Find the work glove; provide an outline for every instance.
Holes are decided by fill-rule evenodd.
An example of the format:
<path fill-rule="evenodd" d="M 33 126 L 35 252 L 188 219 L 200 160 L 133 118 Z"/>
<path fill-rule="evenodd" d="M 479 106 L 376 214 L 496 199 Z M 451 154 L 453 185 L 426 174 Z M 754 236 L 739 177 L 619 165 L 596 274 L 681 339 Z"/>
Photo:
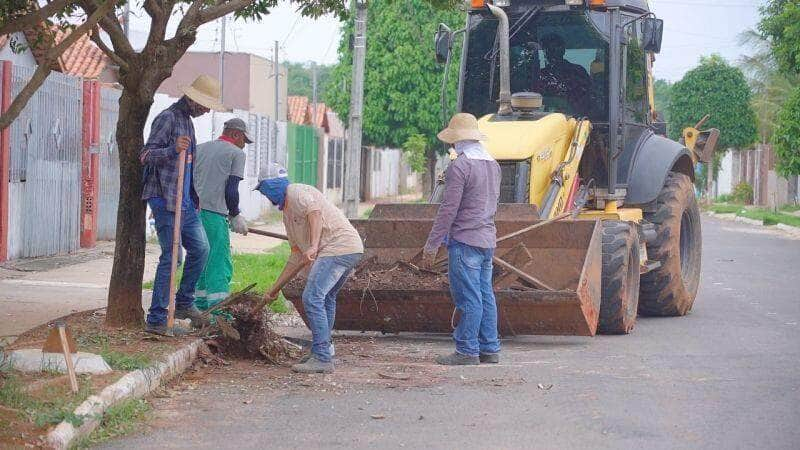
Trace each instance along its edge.
<path fill-rule="evenodd" d="M 244 235 L 247 235 L 248 231 L 248 228 L 246 220 L 240 213 L 239 215 L 229 218 L 230 228 L 233 232 Z"/>

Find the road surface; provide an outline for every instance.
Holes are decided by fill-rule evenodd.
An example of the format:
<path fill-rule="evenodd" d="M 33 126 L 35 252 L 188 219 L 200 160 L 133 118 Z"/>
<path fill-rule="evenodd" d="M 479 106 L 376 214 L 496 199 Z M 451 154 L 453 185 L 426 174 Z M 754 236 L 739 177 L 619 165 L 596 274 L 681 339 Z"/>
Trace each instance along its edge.
<path fill-rule="evenodd" d="M 156 413 L 143 432 L 105 444 L 105 448 L 446 448 L 628 448 L 667 449 L 690 448 L 800 448 L 800 242 L 756 227 L 704 218 L 704 261 L 700 294 L 691 315 L 683 318 L 641 318 L 633 334 L 627 336 L 567 337 L 528 337 L 505 340 L 501 365 L 444 369 L 429 362 L 433 355 L 452 349 L 447 338 L 419 335 L 384 336 L 352 335 L 336 338 L 342 362 L 331 376 L 296 376 L 284 369 L 240 362 L 228 367 L 204 369 L 190 375 L 168 395 L 152 400 Z"/>

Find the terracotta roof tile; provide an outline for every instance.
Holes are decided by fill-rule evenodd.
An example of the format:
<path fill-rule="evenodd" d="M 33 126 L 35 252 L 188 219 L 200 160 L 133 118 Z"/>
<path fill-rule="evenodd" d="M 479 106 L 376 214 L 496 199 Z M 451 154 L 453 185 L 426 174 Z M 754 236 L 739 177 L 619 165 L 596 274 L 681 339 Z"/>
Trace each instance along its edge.
<path fill-rule="evenodd" d="M 90 39 L 88 35 L 83 35 L 61 55 L 53 69 L 70 75 L 91 79 L 98 78 L 111 61 Z M 56 43 L 60 42 L 71 32 L 53 28 L 47 30 L 26 30 L 25 35 L 32 53 L 37 61 L 41 62 L 49 48 Z"/>
<path fill-rule="evenodd" d="M 318 102 L 316 110 L 316 117 L 313 118 L 313 123 L 315 127 L 324 128 L 327 130 L 327 124 L 326 113 L 328 110 L 325 104 L 326 103 Z M 309 113 L 309 117 L 314 117 L 314 108 L 313 103 L 309 103 L 308 107 Z"/>
<path fill-rule="evenodd" d="M 287 100 L 288 119 L 292 123 L 300 125 L 306 125 L 310 123 L 310 115 L 308 107 L 309 101 L 307 97 L 301 96 L 289 96 Z"/>

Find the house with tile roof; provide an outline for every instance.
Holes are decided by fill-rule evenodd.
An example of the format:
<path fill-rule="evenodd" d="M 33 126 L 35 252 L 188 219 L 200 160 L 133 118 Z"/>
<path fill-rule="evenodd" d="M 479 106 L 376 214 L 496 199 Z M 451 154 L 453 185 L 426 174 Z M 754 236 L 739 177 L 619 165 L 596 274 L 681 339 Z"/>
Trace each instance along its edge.
<path fill-rule="evenodd" d="M 118 71 L 116 66 L 112 64 L 110 59 L 91 40 L 88 35 L 84 35 L 65 51 L 53 66 L 52 70 L 81 78 L 100 81 L 106 83 L 116 83 L 118 79 Z M 62 30 L 54 27 L 49 29 L 43 28 L 28 30 L 8 36 L 0 36 L 0 59 L 9 60 L 16 65 L 32 67 L 40 63 L 44 58 L 49 47 L 60 42 L 68 36 L 71 30 Z M 25 48 L 20 53 L 13 50 L 12 43 Z M 40 33 L 46 33 L 44 37 L 40 39 Z"/>

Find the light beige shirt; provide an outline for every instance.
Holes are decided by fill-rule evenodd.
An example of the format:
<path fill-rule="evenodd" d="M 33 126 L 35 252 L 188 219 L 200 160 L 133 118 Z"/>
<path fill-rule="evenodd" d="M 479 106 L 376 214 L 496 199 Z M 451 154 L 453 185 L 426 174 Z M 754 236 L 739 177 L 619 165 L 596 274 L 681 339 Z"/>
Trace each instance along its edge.
<path fill-rule="evenodd" d="M 287 188 L 285 207 L 283 211 L 283 220 L 289 241 L 299 248 L 301 252 L 305 252 L 311 245 L 310 226 L 307 216 L 314 211 L 320 211 L 322 222 L 322 235 L 320 240 L 318 257 L 337 256 L 364 252 L 363 244 L 358 233 L 340 209 L 334 205 L 320 192 L 314 187 L 303 184 L 290 184 Z"/>

